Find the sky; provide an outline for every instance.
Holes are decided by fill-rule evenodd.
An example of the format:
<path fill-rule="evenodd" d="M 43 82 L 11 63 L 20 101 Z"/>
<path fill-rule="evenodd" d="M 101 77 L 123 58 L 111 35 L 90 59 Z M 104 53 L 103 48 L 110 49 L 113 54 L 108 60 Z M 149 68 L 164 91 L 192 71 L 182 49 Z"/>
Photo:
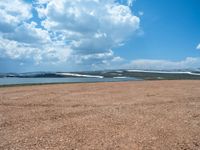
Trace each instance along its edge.
<path fill-rule="evenodd" d="M 98 0 L 11 0 L 0 0 L 0 72 L 20 72 L 43 71 L 76 71 L 93 70 L 116 69 L 151 69 L 155 70 L 186 69 L 195 69 L 200 68 L 200 0 Z"/>

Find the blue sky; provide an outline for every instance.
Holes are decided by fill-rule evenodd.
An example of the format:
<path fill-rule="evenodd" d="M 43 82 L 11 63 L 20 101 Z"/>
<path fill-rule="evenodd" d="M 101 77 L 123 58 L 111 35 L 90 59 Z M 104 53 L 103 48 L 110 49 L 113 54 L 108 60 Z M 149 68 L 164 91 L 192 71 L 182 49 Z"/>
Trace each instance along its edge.
<path fill-rule="evenodd" d="M 200 38 L 200 28 L 199 30 L 200 24 L 200 0 L 137 0 L 134 4 L 132 8 L 133 11 L 136 12 L 140 11 L 144 12 L 144 15 L 140 17 L 141 21 L 141 27 L 144 32 L 144 35 L 138 38 L 131 40 L 126 44 L 125 49 L 130 51 L 129 59 L 139 59 L 137 58 L 155 59 L 181 60 L 187 57 L 196 57 L 200 56 L 200 52 L 196 50 L 197 44 Z"/>
<path fill-rule="evenodd" d="M 0 1 L 0 72 L 16 72 L 39 71 L 69 71 L 92 70 L 115 69 L 175 69 L 200 68 L 200 0 L 194 0 L 121 0 L 60 0 L 13 0 L 12 2 L 8 0 Z"/>

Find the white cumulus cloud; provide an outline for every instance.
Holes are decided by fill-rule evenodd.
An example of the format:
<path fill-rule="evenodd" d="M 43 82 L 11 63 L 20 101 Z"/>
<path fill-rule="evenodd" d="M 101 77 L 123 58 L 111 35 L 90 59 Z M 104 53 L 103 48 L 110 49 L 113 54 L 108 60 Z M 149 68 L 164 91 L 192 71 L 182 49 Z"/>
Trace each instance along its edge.
<path fill-rule="evenodd" d="M 114 55 L 113 49 L 122 45 L 128 40 L 130 36 L 134 35 L 140 26 L 140 18 L 134 15 L 129 6 L 132 6 L 133 1 L 129 0 L 124 3 L 121 3 L 114 0 L 45 0 L 36 0 L 31 4 L 21 0 L 14 0 L 12 1 L 4 0 L 0 2 L 0 57 L 20 60 L 28 59 L 36 63 L 36 64 L 48 62 L 57 63 L 70 61 L 72 63 L 84 63 L 92 65 L 90 66 L 95 66 L 95 64 L 108 64 L 113 61 L 118 61 L 123 59 Z M 37 11 L 38 15 L 32 12 Z"/>
<path fill-rule="evenodd" d="M 134 0 L 127 0 L 127 2 L 128 6 L 132 6 Z"/>
<path fill-rule="evenodd" d="M 113 0 L 85 0 L 87 1 L 76 0 L 72 1 L 68 0 L 60 0 L 59 2 L 55 0 L 48 1 L 46 6 L 40 6 L 44 3 L 42 1 L 41 5 L 37 8 L 40 18 L 41 16 L 44 20 L 42 24 L 44 28 L 51 32 L 62 35 L 64 41 L 65 39 L 73 50 L 74 54 L 87 55 L 94 54 L 95 58 L 96 54 L 109 52 L 112 48 L 117 47 L 121 44 L 126 41 L 128 37 L 132 35 L 139 27 L 140 20 L 137 16 L 133 15 L 130 9 L 127 5 L 123 5 L 118 3 Z"/>
<path fill-rule="evenodd" d="M 24 2 L 25 1 L 19 0 L 11 0 L 13 1 L 7 0 L 1 0 L 0 3 L 0 32 L 10 32 L 19 24 L 23 21 L 30 19 L 32 16 L 31 9 L 31 5 Z"/>
<path fill-rule="evenodd" d="M 142 11 L 140 11 L 138 12 L 139 16 L 143 16 L 144 14 L 144 12 Z"/>
<path fill-rule="evenodd" d="M 36 27 L 37 23 L 33 22 L 29 23 L 23 23 L 23 24 L 16 27 L 14 31 L 10 33 L 5 33 L 3 37 L 4 37 L 11 40 L 17 41 L 23 43 L 29 43 L 42 44 L 46 43 L 50 41 L 50 37 L 49 33 L 45 30 Z"/>
<path fill-rule="evenodd" d="M 200 50 L 200 44 L 198 44 L 196 48 L 196 49 Z"/>

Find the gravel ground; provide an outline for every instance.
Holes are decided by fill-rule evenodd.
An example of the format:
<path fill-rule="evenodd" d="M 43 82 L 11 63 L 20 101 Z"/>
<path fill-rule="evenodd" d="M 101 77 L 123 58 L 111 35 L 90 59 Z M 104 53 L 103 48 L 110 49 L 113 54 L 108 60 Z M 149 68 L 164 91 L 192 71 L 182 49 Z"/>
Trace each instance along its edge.
<path fill-rule="evenodd" d="M 40 149 L 65 150 L 79 149 L 82 150 L 87 149 L 130 150 L 130 149 L 139 150 L 200 150 L 200 81 L 132 81 L 134 82 L 96 83 L 70 84 L 44 85 L 30 86 L 8 87 L 0 88 L 0 149 L 5 150 L 36 150 Z"/>

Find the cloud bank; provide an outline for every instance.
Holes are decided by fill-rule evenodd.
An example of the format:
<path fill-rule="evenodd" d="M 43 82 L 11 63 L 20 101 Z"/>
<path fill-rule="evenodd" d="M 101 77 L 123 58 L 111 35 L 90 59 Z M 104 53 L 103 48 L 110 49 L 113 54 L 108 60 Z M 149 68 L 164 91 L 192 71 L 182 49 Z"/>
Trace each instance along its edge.
<path fill-rule="evenodd" d="M 134 35 L 140 27 L 140 18 L 134 15 L 130 8 L 133 1 L 128 0 L 125 4 L 114 0 L 58 0 L 38 0 L 33 3 L 27 3 L 21 0 L 14 0 L 11 2 L 8 0 L 0 1 L 0 58 L 15 60 L 19 60 L 22 62 L 28 62 L 34 64 L 42 64 L 49 63 L 53 64 L 60 63 L 65 63 L 90 64 L 91 66 L 106 65 L 113 61 L 120 61 L 123 59 L 114 55 L 113 49 L 119 46 L 128 40 L 130 36 Z"/>
<path fill-rule="evenodd" d="M 165 70 L 182 69 L 193 69 L 200 68 L 200 57 L 187 57 L 186 59 L 179 61 L 160 60 L 143 59 L 135 60 L 124 66 L 124 68 L 129 68 L 149 70 Z"/>

